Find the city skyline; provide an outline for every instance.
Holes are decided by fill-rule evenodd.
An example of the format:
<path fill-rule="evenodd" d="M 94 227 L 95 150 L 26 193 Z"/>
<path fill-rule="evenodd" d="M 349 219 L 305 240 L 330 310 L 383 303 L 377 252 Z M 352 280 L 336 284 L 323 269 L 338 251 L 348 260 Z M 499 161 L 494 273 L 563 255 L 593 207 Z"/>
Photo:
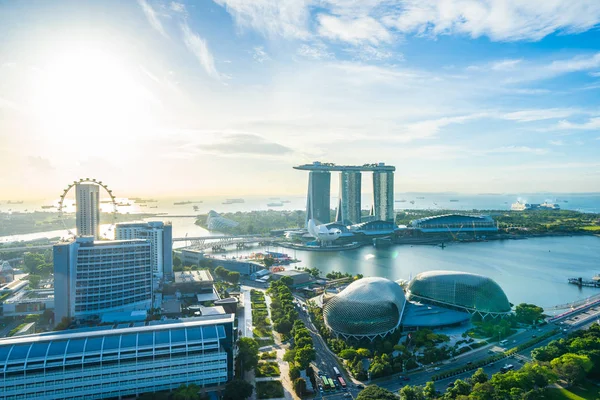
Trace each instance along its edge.
<path fill-rule="evenodd" d="M 341 164 L 354 164 L 366 159 L 396 165 L 395 192 L 600 192 L 599 93 L 600 85 L 600 5 L 594 1 L 506 3 L 503 9 L 495 2 L 447 2 L 444 10 L 439 2 L 371 1 L 356 4 L 337 0 L 298 2 L 222 0 L 200 4 L 141 0 L 137 2 L 85 4 L 77 2 L 9 2 L 0 6 L 0 129 L 0 168 L 12 171 L 0 177 L 0 187 L 6 200 L 54 195 L 56 187 L 76 176 L 101 176 L 119 192 L 161 197 L 199 195 L 304 194 L 306 181 L 292 170 L 293 165 L 326 159 Z M 126 165 L 144 165 L 143 171 Z"/>

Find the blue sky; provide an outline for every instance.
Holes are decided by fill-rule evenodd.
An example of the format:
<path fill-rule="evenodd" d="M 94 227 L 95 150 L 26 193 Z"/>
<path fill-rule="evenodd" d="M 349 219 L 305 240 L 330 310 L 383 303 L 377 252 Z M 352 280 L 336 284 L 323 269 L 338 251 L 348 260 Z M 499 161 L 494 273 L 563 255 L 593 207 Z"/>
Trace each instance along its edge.
<path fill-rule="evenodd" d="M 0 156 L 0 168 L 12 173 L 0 175 L 1 192 L 27 198 L 57 193 L 65 183 L 84 176 L 98 177 L 123 194 L 185 195 L 200 194 L 303 194 L 308 178 L 291 165 L 317 160 L 344 163 L 384 162 L 397 166 L 396 191 L 511 192 L 600 192 L 600 1 L 362 0 L 222 0 L 193 2 L 137 1 L 126 2 L 34 1 L 0 2 Z"/>

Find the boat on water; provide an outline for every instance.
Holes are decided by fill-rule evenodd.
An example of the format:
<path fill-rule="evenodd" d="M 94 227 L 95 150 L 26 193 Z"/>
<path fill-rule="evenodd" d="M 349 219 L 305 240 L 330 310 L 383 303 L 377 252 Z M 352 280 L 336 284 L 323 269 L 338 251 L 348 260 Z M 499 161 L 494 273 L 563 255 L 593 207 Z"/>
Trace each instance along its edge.
<path fill-rule="evenodd" d="M 43 209 L 48 209 L 55 208 L 55 206 L 53 205 L 44 205 L 40 207 Z"/>
<path fill-rule="evenodd" d="M 421 197 L 416 197 L 416 199 L 424 199 L 424 197 L 420 196 Z"/>
<path fill-rule="evenodd" d="M 159 207 L 157 206 L 151 206 L 148 208 L 154 208 L 154 209 Z"/>
<path fill-rule="evenodd" d="M 185 205 L 192 204 L 192 201 L 182 201 L 180 202 L 175 202 L 172 204 L 177 205 Z"/>
<path fill-rule="evenodd" d="M 12 201 L 10 200 L 6 203 L 9 204 L 15 205 L 22 204 L 23 204 L 23 201 L 22 200 L 16 201 Z"/>
<path fill-rule="evenodd" d="M 279 207 L 283 206 L 283 203 L 281 202 L 270 202 L 272 203 L 268 203 L 267 206 L 272 207 Z"/>
<path fill-rule="evenodd" d="M 120 202 L 116 204 L 118 205 L 116 206 L 128 207 L 126 206 L 130 206 L 133 204 L 131 203 L 124 202 Z"/>
<path fill-rule="evenodd" d="M 411 204 L 415 204 L 415 201 L 413 200 L 410 201 Z"/>
<path fill-rule="evenodd" d="M 457 199 L 451 199 L 448 201 L 453 202 L 459 202 L 459 200 Z"/>
<path fill-rule="evenodd" d="M 407 201 L 405 199 L 401 199 L 399 200 L 394 201 L 396 202 L 403 203 Z"/>
<path fill-rule="evenodd" d="M 289 200 L 281 200 L 281 203 L 291 203 L 291 201 Z"/>
<path fill-rule="evenodd" d="M 199 209 L 199 207 L 195 205 L 194 204 L 193 209 L 194 211 L 198 211 Z"/>
<path fill-rule="evenodd" d="M 221 204 L 234 204 L 245 203 L 245 200 L 240 198 L 234 198 L 232 199 L 227 199 Z"/>

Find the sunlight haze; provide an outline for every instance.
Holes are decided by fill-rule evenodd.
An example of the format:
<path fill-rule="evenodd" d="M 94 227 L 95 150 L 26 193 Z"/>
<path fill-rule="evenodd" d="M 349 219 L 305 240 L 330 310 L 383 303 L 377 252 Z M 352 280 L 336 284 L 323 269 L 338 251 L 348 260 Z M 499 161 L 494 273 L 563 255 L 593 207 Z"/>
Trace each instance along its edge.
<path fill-rule="evenodd" d="M 291 166 L 317 161 L 353 164 L 380 162 L 396 166 L 395 191 L 486 193 L 577 192 L 600 192 L 600 3 L 596 1 L 553 2 L 439 1 L 340 1 L 219 0 L 198 2 L 138 1 L 123 2 L 35 1 L 2 2 L 0 8 L 0 199 L 58 196 L 65 184 L 83 177 L 98 177 L 120 194 L 170 197 L 199 195 L 306 194 L 307 176 Z"/>

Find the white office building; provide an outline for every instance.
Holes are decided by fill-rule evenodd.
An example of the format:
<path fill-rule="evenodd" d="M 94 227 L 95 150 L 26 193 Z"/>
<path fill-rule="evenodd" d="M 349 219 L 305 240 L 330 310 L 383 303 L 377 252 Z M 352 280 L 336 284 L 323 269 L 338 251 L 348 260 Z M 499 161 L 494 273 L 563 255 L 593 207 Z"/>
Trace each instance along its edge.
<path fill-rule="evenodd" d="M 195 384 L 203 388 L 208 388 L 223 385 L 233 377 L 234 314 L 223 314 L 182 320 L 142 322 L 136 323 L 129 327 L 114 329 L 91 328 L 0 339 L 0 398 L 8 400 L 27 399 L 57 400 L 62 399 L 80 399 L 131 398 L 143 393 L 175 390 L 181 385 Z"/>
<path fill-rule="evenodd" d="M 76 227 L 78 236 L 94 236 L 97 240 L 99 237 L 100 215 L 100 200 L 99 196 L 100 190 L 100 186 L 92 183 L 79 183 L 75 185 L 76 199 Z"/>
<path fill-rule="evenodd" d="M 81 318 L 113 311 L 149 310 L 152 305 L 152 264 L 151 243 L 146 240 L 94 241 L 92 237 L 80 237 L 69 242 L 56 244 L 53 249 L 54 263 L 54 284 L 55 321 L 61 321 L 63 317 L 74 318 Z"/>
<path fill-rule="evenodd" d="M 171 223 L 165 223 L 158 221 L 135 223 L 120 223 L 116 225 L 115 239 L 120 240 L 145 239 L 151 243 L 152 263 L 152 268 L 154 276 L 161 279 L 165 276 L 169 278 L 173 277 L 172 233 L 172 227 Z"/>

